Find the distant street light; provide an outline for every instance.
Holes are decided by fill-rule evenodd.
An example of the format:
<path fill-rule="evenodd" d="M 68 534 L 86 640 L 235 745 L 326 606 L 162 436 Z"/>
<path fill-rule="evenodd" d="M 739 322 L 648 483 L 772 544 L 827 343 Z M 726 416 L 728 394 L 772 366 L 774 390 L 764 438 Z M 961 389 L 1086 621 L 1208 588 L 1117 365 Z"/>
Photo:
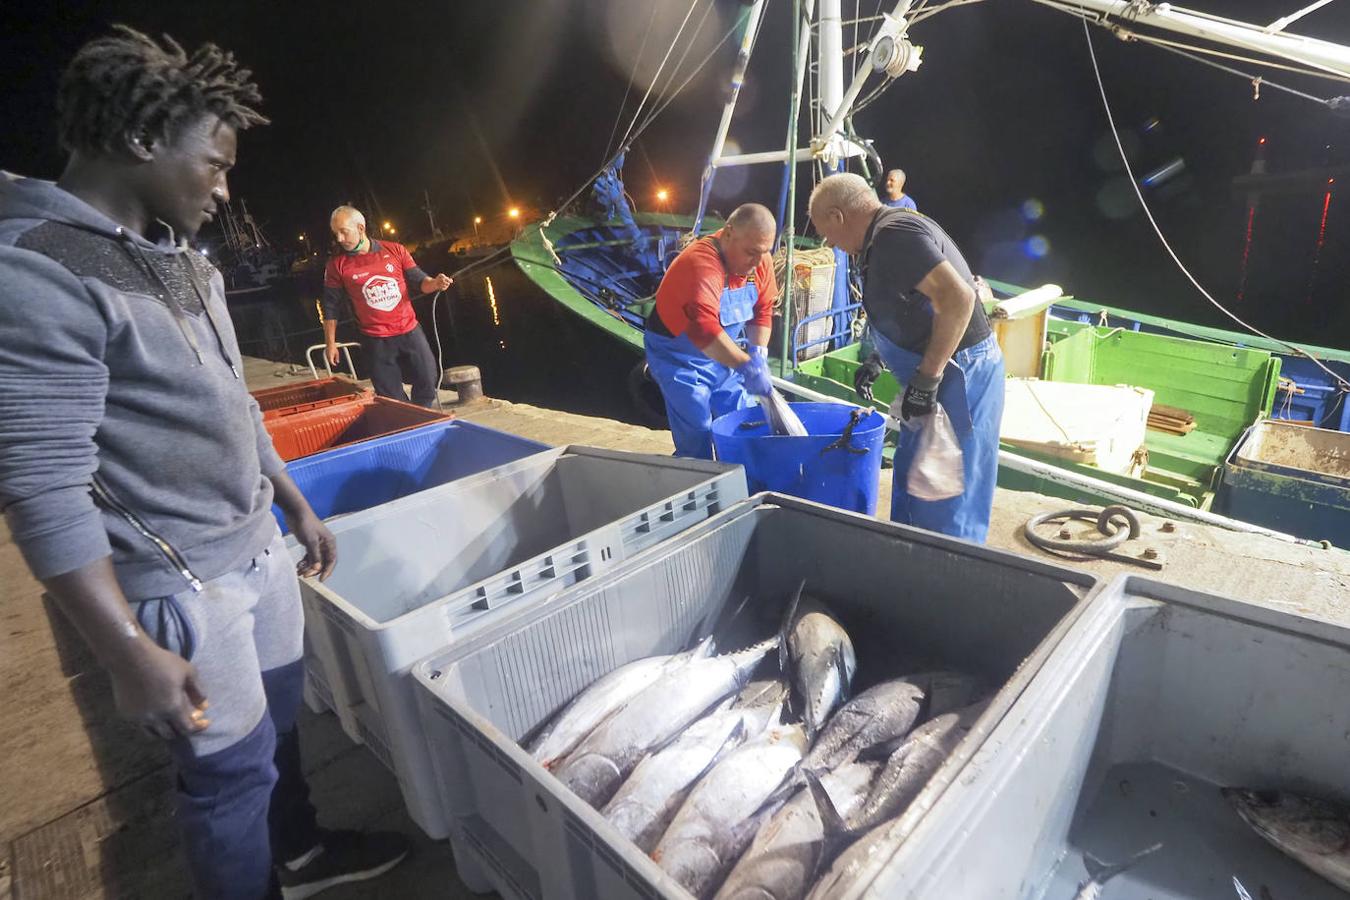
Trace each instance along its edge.
<path fill-rule="evenodd" d="M 303 233 L 301 233 L 298 238 L 300 242 L 305 242 L 306 240 L 306 235 Z"/>
<path fill-rule="evenodd" d="M 669 192 L 664 188 L 657 189 L 656 197 L 659 202 L 664 203 L 669 199 Z"/>
<path fill-rule="evenodd" d="M 395 229 L 390 221 L 387 220 L 383 222 L 383 230 L 390 233 L 395 233 Z"/>
<path fill-rule="evenodd" d="M 475 243 L 479 238 L 479 227 L 482 222 L 482 216 L 475 216 L 473 220 L 474 229 L 475 233 Z"/>
<path fill-rule="evenodd" d="M 520 210 L 516 207 L 511 207 L 508 212 L 508 216 L 512 219 L 518 219 L 520 215 Z"/>

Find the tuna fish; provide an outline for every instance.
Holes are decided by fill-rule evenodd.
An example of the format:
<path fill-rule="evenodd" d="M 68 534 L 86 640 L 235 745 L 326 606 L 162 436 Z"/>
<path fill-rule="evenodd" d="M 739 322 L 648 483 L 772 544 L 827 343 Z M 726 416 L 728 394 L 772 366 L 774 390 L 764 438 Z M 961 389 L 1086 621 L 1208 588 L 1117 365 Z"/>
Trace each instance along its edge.
<path fill-rule="evenodd" d="M 780 436 L 807 436 L 808 432 L 799 418 L 788 403 L 777 390 L 771 390 L 769 395 L 759 398 L 760 404 L 764 411 L 766 419 L 773 434 Z"/>
<path fill-rule="evenodd" d="M 631 698 L 672 669 L 698 658 L 706 657 L 712 648 L 712 640 L 704 640 L 693 650 L 678 654 L 638 659 L 614 670 L 593 683 L 574 698 L 534 740 L 528 749 L 532 756 L 548 768 L 553 768 L 601 723 L 620 709 Z"/>
<path fill-rule="evenodd" d="M 785 672 L 790 672 L 792 681 L 803 703 L 803 717 L 808 736 L 813 739 L 837 706 L 847 700 L 856 668 L 855 652 L 848 634 L 830 611 L 823 605 L 804 594 L 805 581 L 798 588 L 785 616 L 782 641 L 779 646 L 780 662 Z"/>
<path fill-rule="evenodd" d="M 812 787 L 799 791 L 760 828 L 746 852 L 736 864 L 716 896 L 716 900 L 801 900 L 815 881 L 821 866 L 829 861 L 834 835 L 828 835 Z M 873 779 L 880 770 L 880 763 L 851 762 L 825 775 L 819 780 L 820 788 L 828 793 L 834 810 L 845 815 L 852 813 L 865 799 Z"/>
<path fill-rule="evenodd" d="M 846 820 L 849 832 L 858 834 L 902 814 L 969 731 L 988 703 L 982 702 L 955 712 L 945 713 L 927 722 L 911 733 L 887 761 L 882 773 L 878 776 L 866 801 L 857 812 Z"/>
<path fill-rule="evenodd" d="M 1248 825 L 1273 846 L 1304 865 L 1343 891 L 1350 892 L 1350 806 L 1338 802 L 1280 791 L 1261 791 L 1227 788 L 1221 792 Z"/>
<path fill-rule="evenodd" d="M 1083 860 L 1089 875 L 1089 881 L 1082 884 L 1073 900 L 1099 900 L 1105 885 L 1108 881 L 1132 867 L 1145 857 L 1162 848 L 1160 842 L 1140 851 L 1120 863 L 1106 864 L 1090 854 L 1084 854 Z"/>
<path fill-rule="evenodd" d="M 755 739 L 725 755 L 693 789 L 651 855 L 658 865 L 696 897 L 706 897 L 715 890 L 732 864 L 741 856 L 761 824 L 774 810 L 762 808 L 792 768 L 799 763 L 808 743 L 802 726 L 774 726 Z"/>
<path fill-rule="evenodd" d="M 739 692 L 732 705 L 733 708 L 767 708 L 776 709 L 786 704 L 790 691 L 789 685 L 781 679 L 761 679 L 750 682 Z"/>
<path fill-rule="evenodd" d="M 630 698 L 626 704 L 592 731 L 556 769 L 556 776 L 579 797 L 597 808 L 607 802 L 644 756 L 661 746 L 722 700 L 743 687 L 753 669 L 778 642 L 774 639 L 733 654 L 694 660 L 662 675 L 654 682 Z"/>
<path fill-rule="evenodd" d="M 851 844 L 844 852 L 837 857 L 826 872 L 816 883 L 807 896 L 807 900 L 834 900 L 873 876 L 871 865 L 876 854 L 885 850 L 895 820 L 890 820 L 876 827 Z"/>
<path fill-rule="evenodd" d="M 860 694 L 836 712 L 816 740 L 802 767 L 817 773 L 829 771 L 874 748 L 903 740 L 917 723 L 925 718 L 938 716 L 974 702 L 979 690 L 978 682 L 973 677 L 951 672 L 929 672 L 881 683 Z"/>
<path fill-rule="evenodd" d="M 642 760 L 601 812 L 615 828 L 642 850 L 649 853 L 664 833 L 692 787 L 719 758 L 765 730 L 772 718 L 776 723 L 781 707 L 781 696 L 776 701 L 770 692 L 770 703 L 757 706 L 736 706 L 728 701 L 718 710 L 697 722 L 667 745 Z"/>

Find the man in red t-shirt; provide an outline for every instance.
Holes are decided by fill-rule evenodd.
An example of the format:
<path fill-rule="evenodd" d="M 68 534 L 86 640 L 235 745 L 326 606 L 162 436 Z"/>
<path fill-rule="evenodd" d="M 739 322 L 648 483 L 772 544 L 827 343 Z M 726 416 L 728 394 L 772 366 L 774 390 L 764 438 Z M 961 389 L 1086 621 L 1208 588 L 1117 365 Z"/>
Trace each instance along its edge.
<path fill-rule="evenodd" d="M 766 349 L 772 327 L 772 305 L 777 292 L 770 255 L 777 227 L 772 213 L 760 204 L 745 204 L 736 209 L 719 232 L 687 246 L 669 267 L 657 291 L 653 312 L 648 316 L 644 338 L 648 368 L 663 392 L 677 456 L 712 459 L 711 423 L 714 419 L 749 405 L 748 393 L 763 396 L 771 392 Z"/>
<path fill-rule="evenodd" d="M 380 396 L 408 401 L 404 388 L 402 363 L 408 364 L 413 402 L 426 407 L 435 407 L 441 374 L 435 357 L 413 311 L 408 286 L 416 285 L 422 294 L 446 290 L 453 282 L 447 275 L 427 276 L 401 244 L 388 241 L 377 242 L 367 236 L 364 214 L 351 206 L 342 206 L 333 211 L 329 224 L 340 250 L 326 265 L 322 306 L 329 365 L 337 365 L 336 328 L 344 296 L 351 301 L 376 393 Z"/>

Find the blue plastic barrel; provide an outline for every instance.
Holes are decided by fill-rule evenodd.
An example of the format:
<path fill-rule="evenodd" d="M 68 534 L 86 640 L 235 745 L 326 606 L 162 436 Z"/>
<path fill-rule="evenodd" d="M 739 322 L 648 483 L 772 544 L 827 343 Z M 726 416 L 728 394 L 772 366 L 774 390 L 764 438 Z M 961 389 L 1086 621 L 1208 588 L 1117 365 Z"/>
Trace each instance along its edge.
<path fill-rule="evenodd" d="M 391 435 L 314 454 L 287 464 L 287 471 L 320 518 L 359 511 L 389 502 L 413 493 L 473 475 L 548 449 L 547 445 L 463 420 L 437 422 Z M 272 508 L 284 535 L 288 530 L 278 506 Z"/>
<path fill-rule="evenodd" d="M 851 511 L 874 515 L 876 510 L 885 420 L 878 412 L 862 415 L 845 440 L 844 435 L 857 407 L 835 403 L 791 403 L 791 407 L 809 433 L 804 437 L 777 436 L 771 432 L 762 409 L 758 405 L 718 418 L 711 427 L 717 459 L 744 466 L 750 492 L 775 491 Z"/>

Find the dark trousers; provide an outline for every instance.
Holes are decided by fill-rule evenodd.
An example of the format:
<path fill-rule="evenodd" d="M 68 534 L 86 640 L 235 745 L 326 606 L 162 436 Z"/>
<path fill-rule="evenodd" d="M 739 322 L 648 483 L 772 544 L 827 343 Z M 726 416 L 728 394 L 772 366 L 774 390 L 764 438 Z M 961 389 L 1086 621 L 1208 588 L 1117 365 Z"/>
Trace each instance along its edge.
<path fill-rule="evenodd" d="M 405 401 L 409 399 L 403 388 L 403 374 L 407 371 L 412 389 L 412 402 L 433 409 L 437 403 L 440 378 L 436 358 L 422 328 L 418 325 L 403 335 L 384 337 L 360 336 L 376 395 Z"/>

